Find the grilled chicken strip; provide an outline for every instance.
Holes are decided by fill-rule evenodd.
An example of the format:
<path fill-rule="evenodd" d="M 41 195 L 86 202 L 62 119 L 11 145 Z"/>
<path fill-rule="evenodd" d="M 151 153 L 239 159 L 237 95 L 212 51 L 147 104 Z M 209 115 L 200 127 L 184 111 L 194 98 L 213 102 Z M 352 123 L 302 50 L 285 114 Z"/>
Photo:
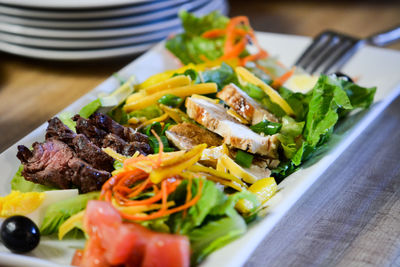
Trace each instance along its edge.
<path fill-rule="evenodd" d="M 278 119 L 271 113 L 264 109 L 253 99 L 237 86 L 231 83 L 223 88 L 217 95 L 217 97 L 224 101 L 228 105 L 237 113 L 253 125 L 259 123 L 265 119 L 274 122 L 278 122 Z"/>
<path fill-rule="evenodd" d="M 224 138 L 224 143 L 243 150 L 268 156 L 272 158 L 277 158 L 278 140 L 276 135 L 268 136 L 264 137 L 255 133 L 246 126 L 240 123 L 226 113 L 226 109 L 221 105 L 212 103 L 206 100 L 198 98 L 190 97 L 186 99 L 186 107 L 188 116 L 211 131 L 215 132 Z"/>
<path fill-rule="evenodd" d="M 222 145 L 222 138 L 216 134 L 205 129 L 197 125 L 192 123 L 184 122 L 170 127 L 166 133 L 167 138 L 177 147 L 182 150 L 187 150 L 192 148 L 197 145 L 206 143 L 209 146 L 217 146 Z"/>

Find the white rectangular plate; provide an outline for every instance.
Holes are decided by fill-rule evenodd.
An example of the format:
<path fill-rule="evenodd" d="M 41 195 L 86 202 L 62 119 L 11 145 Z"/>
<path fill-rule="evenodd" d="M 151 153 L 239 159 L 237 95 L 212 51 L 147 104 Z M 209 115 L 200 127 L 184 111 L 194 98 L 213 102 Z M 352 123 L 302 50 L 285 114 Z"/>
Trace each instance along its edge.
<path fill-rule="evenodd" d="M 400 52 L 391 50 L 371 47 L 364 47 L 351 60 L 342 71 L 353 77 L 359 77 L 358 83 L 363 86 L 378 86 L 374 104 L 370 109 L 348 117 L 337 129 L 336 133 L 328 145 L 329 149 L 321 156 L 284 180 L 279 186 L 279 191 L 274 198 L 270 200 L 265 217 L 249 227 L 249 231 L 239 239 L 212 254 L 200 266 L 228 266 L 233 267 L 243 265 L 252 252 L 262 240 L 291 207 L 322 174 L 328 167 L 350 144 L 390 103 L 400 92 L 400 78 L 398 74 L 400 67 Z M 82 241 L 59 241 L 44 237 L 39 246 L 27 256 L 16 255 L 8 252 L 4 247 L 0 245 L 0 265 L 25 266 L 56 266 L 69 265 L 76 246 L 82 246 Z M 141 82 L 152 74 L 179 67 L 177 60 L 160 44 L 124 68 L 119 73 L 124 79 L 134 74 Z M 278 56 L 283 63 L 290 66 L 310 42 L 310 38 L 304 37 L 265 33 L 258 33 L 258 37 L 261 44 L 271 55 Z M 1 172 L 0 189 L 0 195 L 6 195 L 10 190 L 10 182 L 19 165 L 19 161 L 16 157 L 17 145 L 14 145 L 0 155 L 0 168 Z M 78 112 L 82 106 L 95 99 L 100 92 L 110 92 L 118 88 L 118 81 L 113 77 L 112 76 L 92 91 L 78 100 L 65 110 Z M 35 141 L 40 141 L 44 139 L 46 124 L 44 124 L 17 143 L 29 146 Z"/>

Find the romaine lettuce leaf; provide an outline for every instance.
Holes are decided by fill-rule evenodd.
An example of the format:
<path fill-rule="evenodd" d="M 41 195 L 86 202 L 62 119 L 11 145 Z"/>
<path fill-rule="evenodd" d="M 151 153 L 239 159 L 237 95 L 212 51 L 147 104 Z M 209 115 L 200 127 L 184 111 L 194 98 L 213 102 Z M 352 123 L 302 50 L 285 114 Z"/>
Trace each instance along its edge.
<path fill-rule="evenodd" d="M 208 255 L 212 252 L 224 246 L 240 236 L 246 232 L 247 228 L 246 223 L 242 217 L 236 213 L 235 216 L 228 217 L 224 217 L 220 219 L 208 222 L 208 223 L 201 227 L 196 229 L 189 233 L 189 238 L 191 243 L 191 247 L 193 251 L 191 258 L 192 266 L 200 262 Z"/>
<path fill-rule="evenodd" d="M 174 55 L 180 59 L 183 64 L 194 63 L 201 63 L 204 61 L 202 57 L 206 57 L 210 60 L 214 60 L 222 56 L 223 52 L 224 38 L 219 38 L 209 39 L 201 37 L 201 34 L 208 30 L 215 29 L 221 29 L 225 28 L 229 19 L 217 12 L 213 12 L 203 17 L 199 18 L 183 10 L 179 15 L 182 21 L 182 24 L 184 28 L 184 33 L 179 34 L 170 39 L 166 43 L 166 48 L 171 51 Z"/>
<path fill-rule="evenodd" d="M 98 199 L 99 195 L 99 192 L 91 192 L 86 194 L 82 194 L 70 199 L 57 202 L 52 204 L 47 208 L 40 230 L 41 234 L 45 235 L 49 235 L 55 233 L 58 229 L 60 225 L 73 215 L 85 209 L 88 201 L 91 200 Z"/>
<path fill-rule="evenodd" d="M 353 109 L 349 98 L 338 80 L 325 75 L 321 75 L 317 83 L 313 89 L 312 97 L 309 104 L 308 113 L 306 119 L 306 123 L 304 131 L 304 138 L 310 146 L 315 147 L 320 140 L 321 136 L 329 132 L 338 120 L 338 108 L 349 110 Z"/>
<path fill-rule="evenodd" d="M 238 84 L 238 79 L 236 74 L 232 67 L 225 63 L 222 63 L 220 67 L 216 69 L 208 70 L 203 72 L 202 75 L 204 83 L 211 82 L 213 82 L 217 84 L 219 90 L 220 90 L 225 86 L 231 83 Z"/>
<path fill-rule="evenodd" d="M 67 111 L 59 114 L 59 116 L 58 116 L 62 123 L 64 124 L 70 129 L 74 132 L 76 133 L 76 122 L 72 120 L 72 117 L 75 115 L 71 112 L 67 112 Z"/>
<path fill-rule="evenodd" d="M 22 175 L 23 165 L 20 165 L 17 172 L 16 173 L 11 181 L 11 189 L 14 190 L 22 192 L 40 192 L 52 190 L 56 190 L 58 188 L 55 188 L 39 184 L 34 183 L 26 180 L 25 179 Z"/>

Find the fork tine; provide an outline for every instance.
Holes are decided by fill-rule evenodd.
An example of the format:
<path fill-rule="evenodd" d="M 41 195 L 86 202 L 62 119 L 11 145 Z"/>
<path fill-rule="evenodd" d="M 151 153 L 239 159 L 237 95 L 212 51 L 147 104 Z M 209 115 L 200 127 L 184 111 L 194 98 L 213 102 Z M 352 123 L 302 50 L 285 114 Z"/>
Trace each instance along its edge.
<path fill-rule="evenodd" d="M 309 61 L 309 57 L 316 52 L 312 52 L 319 48 L 326 42 L 327 42 L 330 37 L 330 32 L 329 31 L 323 32 L 316 37 L 314 39 L 312 43 L 301 56 L 296 62 L 295 65 L 301 67 L 305 67 L 307 62 Z"/>
<path fill-rule="evenodd" d="M 312 74 L 319 68 L 322 63 L 330 56 L 333 51 L 335 51 L 338 46 L 340 46 L 340 37 L 335 35 L 332 35 L 329 42 L 322 47 L 318 53 L 307 65 L 305 69 L 307 71 Z"/>
<path fill-rule="evenodd" d="M 320 54 L 319 58 L 315 60 L 308 70 L 312 74 L 326 68 L 326 65 L 331 62 L 333 64 L 339 59 L 338 55 L 342 53 L 342 51 L 347 51 L 347 49 L 351 48 L 352 44 L 351 40 L 349 40 L 344 36 L 338 36 L 340 35 L 336 36 L 337 42 L 333 44 L 328 47 Z"/>
<path fill-rule="evenodd" d="M 349 46 L 335 54 L 337 55 L 332 59 L 327 61 L 326 62 L 326 63 L 322 69 L 321 73 L 327 74 L 327 73 L 339 71 L 344 64 L 351 56 L 355 54 L 355 53 L 360 47 L 366 43 L 362 40 L 352 39 Z"/>

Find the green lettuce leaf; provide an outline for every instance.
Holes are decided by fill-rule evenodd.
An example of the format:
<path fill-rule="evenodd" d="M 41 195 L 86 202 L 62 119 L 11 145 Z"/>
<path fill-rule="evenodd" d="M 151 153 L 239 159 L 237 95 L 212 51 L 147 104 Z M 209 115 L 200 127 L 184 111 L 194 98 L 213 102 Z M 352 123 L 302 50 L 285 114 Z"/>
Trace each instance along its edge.
<path fill-rule="evenodd" d="M 42 225 L 41 224 L 40 230 L 41 234 L 45 235 L 49 235 L 55 233 L 58 229 L 61 224 L 65 222 L 68 218 L 77 213 L 85 209 L 88 201 L 98 199 L 99 195 L 99 192 L 89 192 L 91 193 L 83 194 L 79 195 L 73 198 L 57 202 L 52 204 L 47 208 Z"/>
<path fill-rule="evenodd" d="M 246 223 L 242 217 L 236 213 L 234 216 L 225 217 L 217 220 L 211 221 L 201 227 L 196 229 L 189 233 L 189 238 L 191 243 L 191 247 L 193 252 L 191 259 L 192 265 L 198 264 L 200 262 L 208 255 L 212 252 L 224 246 L 240 236 L 246 232 L 247 228 Z"/>
<path fill-rule="evenodd" d="M 211 82 L 213 82 L 217 84 L 219 90 L 220 90 L 225 86 L 231 83 L 238 84 L 238 79 L 236 74 L 232 67 L 225 63 L 222 63 L 220 67 L 219 68 L 205 71 L 202 74 L 204 83 Z"/>
<path fill-rule="evenodd" d="M 71 112 L 63 112 L 58 115 L 60 116 L 58 116 L 62 123 L 64 124 L 70 129 L 76 133 L 76 122 L 72 120 L 72 117 L 75 115 Z"/>
<path fill-rule="evenodd" d="M 52 190 L 56 190 L 58 188 L 55 188 L 39 184 L 34 183 L 26 180 L 25 179 L 22 175 L 23 165 L 20 165 L 17 172 L 16 173 L 11 181 L 11 189 L 14 190 L 22 192 L 40 192 Z"/>
<path fill-rule="evenodd" d="M 102 106 L 101 101 L 100 99 L 96 99 L 86 105 L 80 110 L 79 115 L 82 117 L 87 119 L 88 118 Z"/>
<path fill-rule="evenodd" d="M 135 117 L 138 118 L 144 117 L 149 120 L 160 116 L 163 114 L 162 110 L 157 106 L 159 105 L 151 105 L 139 110 L 136 110 L 128 114 L 129 118 Z"/>
<path fill-rule="evenodd" d="M 304 131 L 304 137 L 308 144 L 313 147 L 317 145 L 322 135 L 328 133 L 338 120 L 338 108 L 349 110 L 353 109 L 349 98 L 338 80 L 322 74 L 317 83 L 313 89 L 312 97 L 310 101 L 308 113 L 306 119 L 306 123 Z"/>
<path fill-rule="evenodd" d="M 197 17 L 183 10 L 179 15 L 181 19 L 184 30 L 184 33 L 179 34 L 166 41 L 166 48 L 179 58 L 183 64 L 194 63 L 203 63 L 202 55 L 206 57 L 210 60 L 214 60 L 222 56 L 224 42 L 224 38 L 219 38 L 209 39 L 201 37 L 201 34 L 208 30 L 217 28 L 221 29 L 225 28 L 229 20 L 218 12 L 213 12 L 203 17 Z"/>

